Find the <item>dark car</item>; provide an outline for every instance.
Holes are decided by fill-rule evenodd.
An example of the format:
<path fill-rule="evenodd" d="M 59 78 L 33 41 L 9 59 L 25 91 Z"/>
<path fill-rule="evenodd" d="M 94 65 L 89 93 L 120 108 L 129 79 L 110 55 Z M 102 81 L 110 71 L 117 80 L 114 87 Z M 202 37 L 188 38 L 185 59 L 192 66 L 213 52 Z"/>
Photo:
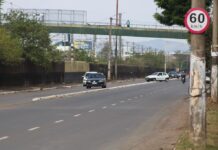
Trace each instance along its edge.
<path fill-rule="evenodd" d="M 106 79 L 103 73 L 91 73 L 87 75 L 86 78 L 86 87 L 88 88 L 95 87 L 99 87 L 99 86 L 103 88 L 106 88 Z"/>
<path fill-rule="evenodd" d="M 175 71 L 171 71 L 168 73 L 169 77 L 170 78 L 179 78 L 179 74 Z"/>

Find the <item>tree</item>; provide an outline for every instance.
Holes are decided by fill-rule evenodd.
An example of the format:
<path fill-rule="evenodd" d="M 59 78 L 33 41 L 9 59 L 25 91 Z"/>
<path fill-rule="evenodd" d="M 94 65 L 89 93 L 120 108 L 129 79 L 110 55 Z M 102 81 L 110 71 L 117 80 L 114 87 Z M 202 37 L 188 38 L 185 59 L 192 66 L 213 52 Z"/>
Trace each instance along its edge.
<path fill-rule="evenodd" d="M 44 67 L 48 67 L 51 61 L 52 63 L 54 55 L 54 54 L 58 54 L 60 53 L 55 53 L 54 50 L 51 45 L 51 41 L 49 37 L 49 34 L 46 27 L 41 24 L 36 20 L 32 19 L 26 14 L 25 14 L 21 12 L 13 11 L 6 15 L 5 18 L 7 23 L 3 25 L 11 32 L 11 33 L 14 37 L 19 38 L 23 51 L 23 56 L 22 56 L 25 60 Z"/>
<path fill-rule="evenodd" d="M 16 64 L 20 62 L 22 53 L 22 49 L 18 39 L 14 38 L 6 29 L 0 27 L 0 58 L 0 62 L 3 64 L 11 65 Z"/>
<path fill-rule="evenodd" d="M 109 42 L 105 42 L 104 45 L 104 47 L 102 48 L 98 54 L 98 56 L 97 56 L 99 61 L 105 63 L 107 63 L 108 57 L 109 48 L 110 48 Z"/>
<path fill-rule="evenodd" d="M 184 18 L 186 13 L 191 7 L 191 0 L 154 0 L 158 7 L 162 9 L 162 12 L 160 13 L 155 13 L 154 15 L 155 19 L 161 23 L 162 24 L 170 26 L 175 25 L 185 26 L 184 25 Z M 210 69 L 211 59 L 210 53 L 212 37 L 212 28 L 208 29 L 210 30 L 207 30 L 205 35 L 206 39 L 206 45 L 205 49 L 206 59 L 206 65 L 207 69 Z M 209 13 L 211 10 L 212 0 L 207 0 L 206 3 L 206 8 Z M 188 39 L 189 44 L 190 43 L 190 39 Z"/>
<path fill-rule="evenodd" d="M 73 57 L 75 61 L 83 61 L 90 62 L 94 62 L 94 58 L 88 55 L 90 54 L 86 51 L 82 49 L 78 49 L 74 48 L 73 53 Z"/>
<path fill-rule="evenodd" d="M 169 25 L 169 26 L 173 25 L 177 25 L 184 26 L 184 17 L 186 13 L 191 7 L 191 0 L 154 0 L 157 6 L 162 9 L 162 12 L 160 13 L 155 13 L 154 17 L 155 17 L 156 21 L 157 20 L 162 24 Z M 207 10 L 210 11 L 210 7 L 212 3 L 212 0 L 207 0 L 206 3 Z"/>

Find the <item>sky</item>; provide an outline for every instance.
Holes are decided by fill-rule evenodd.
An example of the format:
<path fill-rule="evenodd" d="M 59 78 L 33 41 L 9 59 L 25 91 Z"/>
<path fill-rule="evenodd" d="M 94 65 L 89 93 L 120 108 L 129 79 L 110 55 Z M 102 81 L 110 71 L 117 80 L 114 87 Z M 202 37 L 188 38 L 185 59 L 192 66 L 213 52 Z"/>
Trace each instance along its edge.
<path fill-rule="evenodd" d="M 87 21 L 90 22 L 109 22 L 109 18 L 111 17 L 115 17 L 116 11 L 116 0 L 42 0 L 4 0 L 5 2 L 2 9 L 6 10 L 9 8 L 18 8 L 39 9 L 56 9 L 77 10 L 83 10 L 87 11 Z M 154 13 L 159 10 L 155 4 L 153 0 L 119 0 L 119 13 L 123 13 L 122 14 L 123 21 L 128 20 L 135 24 L 156 24 L 157 22 L 153 17 Z"/>

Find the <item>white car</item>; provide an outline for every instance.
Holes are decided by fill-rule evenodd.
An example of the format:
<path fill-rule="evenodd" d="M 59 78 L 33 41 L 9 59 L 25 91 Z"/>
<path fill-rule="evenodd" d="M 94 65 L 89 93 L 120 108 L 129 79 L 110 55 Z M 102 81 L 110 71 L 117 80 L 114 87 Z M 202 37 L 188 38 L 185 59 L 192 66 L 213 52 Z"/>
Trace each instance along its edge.
<path fill-rule="evenodd" d="M 156 72 L 152 74 L 145 77 L 145 79 L 147 82 L 152 81 L 165 81 L 169 80 L 169 75 L 167 73 L 163 72 Z"/>

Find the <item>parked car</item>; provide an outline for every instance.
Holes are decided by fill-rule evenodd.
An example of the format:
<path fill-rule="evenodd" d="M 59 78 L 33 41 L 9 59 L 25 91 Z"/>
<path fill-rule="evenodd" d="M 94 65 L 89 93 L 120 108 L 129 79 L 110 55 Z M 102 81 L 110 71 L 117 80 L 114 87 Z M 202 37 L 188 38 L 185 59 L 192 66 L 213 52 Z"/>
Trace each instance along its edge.
<path fill-rule="evenodd" d="M 85 79 L 83 81 L 83 85 L 87 87 L 88 88 L 101 86 L 102 88 L 106 88 L 106 79 L 103 73 L 93 72 L 88 72 L 84 77 Z"/>
<path fill-rule="evenodd" d="M 152 74 L 145 77 L 145 79 L 147 82 L 152 81 L 165 81 L 169 80 L 169 75 L 167 73 L 163 72 L 156 72 Z"/>
<path fill-rule="evenodd" d="M 178 73 L 175 71 L 171 71 L 168 73 L 170 79 L 171 78 L 179 78 L 180 77 Z"/>

